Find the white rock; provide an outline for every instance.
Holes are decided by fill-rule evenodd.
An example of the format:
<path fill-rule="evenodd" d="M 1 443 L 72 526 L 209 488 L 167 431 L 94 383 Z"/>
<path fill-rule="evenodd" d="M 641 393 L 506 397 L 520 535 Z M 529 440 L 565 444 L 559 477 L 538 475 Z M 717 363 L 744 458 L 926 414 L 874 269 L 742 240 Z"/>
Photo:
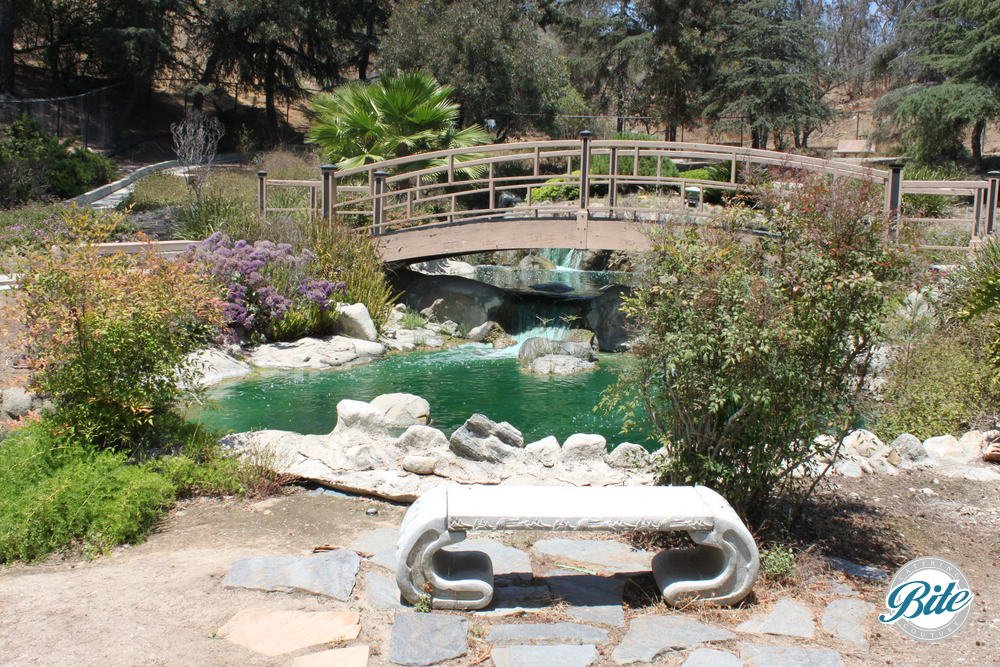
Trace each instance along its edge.
<path fill-rule="evenodd" d="M 443 452 L 449 450 L 449 442 L 447 437 L 443 432 L 429 426 L 419 424 L 410 426 L 397 440 L 397 446 L 407 452 L 416 453 L 424 453 L 436 451 Z"/>
<path fill-rule="evenodd" d="M 606 455 L 606 460 L 609 465 L 619 468 L 631 468 L 640 467 L 646 465 L 649 459 L 646 450 L 640 445 L 626 442 L 620 444 L 612 450 L 610 454 Z"/>
<path fill-rule="evenodd" d="M 959 446 L 969 461 L 971 461 L 979 458 L 986 447 L 987 440 L 984 434 L 977 430 L 973 430 L 962 435 L 958 442 Z"/>
<path fill-rule="evenodd" d="M 195 383 L 196 386 L 203 387 L 211 386 L 227 380 L 246 376 L 252 372 L 249 364 L 230 355 L 218 348 L 208 348 L 195 352 L 188 356 L 187 360 L 198 373 Z"/>
<path fill-rule="evenodd" d="M 845 437 L 843 441 L 843 449 L 848 452 L 856 454 L 863 457 L 869 457 L 885 445 L 874 433 L 863 429 L 859 429 L 852 432 Z"/>
<path fill-rule="evenodd" d="M 595 363 L 567 355 L 546 355 L 533 359 L 527 369 L 532 373 L 542 375 L 569 375 L 592 370 L 596 368 Z"/>
<path fill-rule="evenodd" d="M 320 369 L 350 366 L 366 363 L 385 350 L 380 345 L 341 336 L 335 336 L 324 339 L 306 338 L 291 342 L 273 343 L 259 346 L 250 355 L 248 360 L 251 365 L 263 368 L 290 369 Z"/>
<path fill-rule="evenodd" d="M 857 461 L 852 459 L 841 458 L 834 464 L 833 468 L 834 472 L 843 476 L 853 478 L 860 478 L 863 474 L 863 470 Z"/>
<path fill-rule="evenodd" d="M 924 441 L 923 445 L 926 452 L 933 462 L 953 462 L 964 463 L 970 461 L 972 457 L 968 456 L 966 450 L 960 445 L 958 440 L 953 435 L 946 435 L 929 438 Z"/>
<path fill-rule="evenodd" d="M 491 320 L 471 329 L 469 332 L 467 337 L 474 342 L 482 342 L 495 331 L 502 331 L 502 327 L 497 323 Z"/>
<path fill-rule="evenodd" d="M 389 428 L 405 427 L 416 424 L 425 424 L 429 421 L 430 407 L 428 400 L 416 395 L 407 393 L 391 393 L 378 396 L 369 403 L 382 413 Z"/>
<path fill-rule="evenodd" d="M 356 431 L 384 437 L 388 435 L 387 426 L 383 413 L 367 402 L 346 399 L 339 401 L 336 407 L 337 415 L 337 423 L 332 433 L 334 436 L 342 434 L 347 431 Z"/>
<path fill-rule="evenodd" d="M 603 436 L 596 434 L 578 434 L 572 435 L 564 442 L 561 453 L 561 460 L 569 462 L 581 462 L 588 463 L 603 462 L 606 451 L 606 440 Z"/>
<path fill-rule="evenodd" d="M 412 454 L 403 458 L 402 467 L 405 471 L 420 475 L 430 475 L 435 472 L 435 468 L 438 463 L 439 457 L 435 456 L 431 456 Z"/>
<path fill-rule="evenodd" d="M 337 305 L 337 311 L 339 315 L 337 322 L 337 326 L 340 331 L 350 337 L 374 342 L 378 337 L 378 332 L 366 306 L 360 303 L 348 305 Z"/>
<path fill-rule="evenodd" d="M 539 461 L 544 467 L 552 467 L 558 460 L 561 450 L 557 439 L 553 436 L 549 436 L 537 441 L 527 444 L 524 451 L 529 458 Z"/>
<path fill-rule="evenodd" d="M 993 482 L 1000 481 L 1000 473 L 990 468 L 972 468 L 970 467 L 964 471 L 962 477 L 967 480 L 974 481 Z"/>

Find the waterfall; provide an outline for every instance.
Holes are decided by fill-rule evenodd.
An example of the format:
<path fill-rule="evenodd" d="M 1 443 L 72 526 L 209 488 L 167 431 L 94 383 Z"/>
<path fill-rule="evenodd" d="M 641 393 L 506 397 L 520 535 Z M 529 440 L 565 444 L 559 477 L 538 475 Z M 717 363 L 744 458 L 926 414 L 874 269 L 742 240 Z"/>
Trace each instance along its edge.
<path fill-rule="evenodd" d="M 586 251 L 578 249 L 560 248 L 541 249 L 540 256 L 553 262 L 557 269 L 579 271 L 586 255 Z"/>

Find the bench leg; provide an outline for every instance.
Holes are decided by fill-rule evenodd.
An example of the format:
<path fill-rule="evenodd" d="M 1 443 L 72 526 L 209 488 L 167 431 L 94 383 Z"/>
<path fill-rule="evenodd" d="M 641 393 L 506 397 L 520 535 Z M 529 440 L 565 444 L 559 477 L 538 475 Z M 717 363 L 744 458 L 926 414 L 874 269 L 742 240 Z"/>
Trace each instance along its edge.
<path fill-rule="evenodd" d="M 722 604 L 736 604 L 750 593 L 759 572 L 759 556 L 755 541 L 738 516 L 721 496 L 704 487 L 697 487 L 704 499 L 719 508 L 714 529 L 688 532 L 697 546 L 685 549 L 668 549 L 654 556 L 652 567 L 655 580 L 666 602 L 674 606 L 682 606 L 692 600 Z"/>
<path fill-rule="evenodd" d="M 450 531 L 447 527 L 447 505 L 445 489 L 441 487 L 421 496 L 407 511 L 402 524 L 397 549 L 396 580 L 403 597 L 412 604 L 417 604 L 422 596 L 429 595 L 432 608 L 441 609 L 480 609 L 490 604 L 493 594 L 493 565 L 487 554 L 477 551 L 444 551 L 443 547 L 460 542 L 466 538 L 465 531 Z"/>

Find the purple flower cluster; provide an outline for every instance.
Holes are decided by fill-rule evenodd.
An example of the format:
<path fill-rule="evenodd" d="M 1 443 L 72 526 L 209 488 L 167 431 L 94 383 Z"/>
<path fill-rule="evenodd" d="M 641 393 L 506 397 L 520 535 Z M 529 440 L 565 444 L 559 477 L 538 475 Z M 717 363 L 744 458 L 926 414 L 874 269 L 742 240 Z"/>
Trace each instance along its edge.
<path fill-rule="evenodd" d="M 231 327 L 249 334 L 263 332 L 286 316 L 292 308 L 315 306 L 321 312 L 326 312 L 335 302 L 335 297 L 346 295 L 346 285 L 341 282 L 333 282 L 308 275 L 311 263 L 316 257 L 309 251 L 295 252 L 290 245 L 263 241 L 252 243 L 242 240 L 233 241 L 225 234 L 217 232 L 205 240 L 189 248 L 185 258 L 199 266 L 226 287 L 226 300 L 224 313 Z"/>

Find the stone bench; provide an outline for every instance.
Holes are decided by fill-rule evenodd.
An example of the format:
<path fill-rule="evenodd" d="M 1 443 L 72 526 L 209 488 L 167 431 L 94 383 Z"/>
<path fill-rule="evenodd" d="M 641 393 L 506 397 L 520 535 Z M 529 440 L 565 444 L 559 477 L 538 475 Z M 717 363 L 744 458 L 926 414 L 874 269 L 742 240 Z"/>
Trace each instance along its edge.
<path fill-rule="evenodd" d="M 682 605 L 692 599 L 729 604 L 739 602 L 750 592 L 759 571 L 759 555 L 754 539 L 726 499 L 707 487 L 561 487 L 539 486 L 452 486 L 436 488 L 420 497 L 405 513 L 397 545 L 396 580 L 404 598 L 414 605 L 425 595 L 430 595 L 431 606 L 439 609 L 479 609 L 489 605 L 493 596 L 493 566 L 487 554 L 478 551 L 442 550 L 463 540 L 468 530 L 659 531 L 686 531 L 697 546 L 664 550 L 652 558 L 651 570 L 664 599 L 672 605 Z"/>

